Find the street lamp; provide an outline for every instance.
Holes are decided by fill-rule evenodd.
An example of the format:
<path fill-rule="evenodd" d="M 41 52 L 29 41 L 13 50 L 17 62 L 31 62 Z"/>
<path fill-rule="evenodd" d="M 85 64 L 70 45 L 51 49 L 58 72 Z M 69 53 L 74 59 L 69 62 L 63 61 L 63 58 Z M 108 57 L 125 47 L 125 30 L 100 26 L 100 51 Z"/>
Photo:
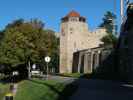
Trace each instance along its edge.
<path fill-rule="evenodd" d="M 47 80 L 48 78 L 48 73 L 49 69 L 48 65 L 51 60 L 52 59 L 48 56 L 46 56 L 45 59 L 45 61 L 47 65 Z"/>

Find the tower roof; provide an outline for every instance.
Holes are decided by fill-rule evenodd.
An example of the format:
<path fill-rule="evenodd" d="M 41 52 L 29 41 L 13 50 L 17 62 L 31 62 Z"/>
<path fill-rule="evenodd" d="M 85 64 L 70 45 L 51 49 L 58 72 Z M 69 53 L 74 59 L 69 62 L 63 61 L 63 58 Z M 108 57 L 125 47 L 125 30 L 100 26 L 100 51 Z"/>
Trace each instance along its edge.
<path fill-rule="evenodd" d="M 67 16 L 68 17 L 80 17 L 80 14 L 79 13 L 75 11 L 71 11 Z"/>
<path fill-rule="evenodd" d="M 79 16 L 81 15 L 77 12 L 73 10 L 66 15 L 66 16 L 61 19 L 63 23 L 64 22 L 70 21 L 69 20 L 69 18 L 74 17 L 78 17 L 80 19 L 78 21 L 82 22 L 86 22 L 86 18 L 82 16 Z"/>

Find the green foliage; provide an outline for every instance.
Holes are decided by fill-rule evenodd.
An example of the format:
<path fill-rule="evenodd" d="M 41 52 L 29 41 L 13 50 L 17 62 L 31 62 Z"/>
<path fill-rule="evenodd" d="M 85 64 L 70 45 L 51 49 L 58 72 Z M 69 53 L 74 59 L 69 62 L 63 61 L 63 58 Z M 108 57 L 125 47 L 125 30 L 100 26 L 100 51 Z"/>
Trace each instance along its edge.
<path fill-rule="evenodd" d="M 7 92 L 8 94 L 9 91 L 9 84 L 4 84 L 0 83 L 0 100 L 4 100 L 3 99 Z"/>
<path fill-rule="evenodd" d="M 14 20 L 13 22 L 8 24 L 6 27 L 6 28 L 10 28 L 22 25 L 24 22 L 24 20 L 22 19 L 17 19 L 19 20 Z"/>
<path fill-rule="evenodd" d="M 40 20 L 36 19 L 31 19 L 30 23 L 31 23 L 32 26 L 36 28 L 41 29 L 44 27 L 44 23 Z"/>
<path fill-rule="evenodd" d="M 103 18 L 103 22 L 98 26 L 100 27 L 104 27 L 106 29 L 107 33 L 113 33 L 114 21 L 116 18 L 116 14 L 115 16 L 112 12 L 108 11 L 107 11 L 104 16 Z"/>
<path fill-rule="evenodd" d="M 19 84 L 19 86 L 18 91 L 16 95 L 15 100 L 25 100 L 23 99 L 32 100 L 54 100 L 59 99 L 57 98 L 61 95 L 60 94 L 63 90 L 65 86 L 65 84 L 61 83 L 60 83 L 56 81 L 51 80 L 47 81 L 34 79 L 35 80 L 28 81 L 24 81 Z"/>
<path fill-rule="evenodd" d="M 114 29 L 115 31 L 116 32 L 116 26 L 114 20 L 115 22 L 116 16 L 116 15 L 109 11 L 107 11 L 104 16 L 103 18 L 103 22 L 101 23 L 99 27 L 104 27 L 106 30 L 107 33 L 109 33 L 100 40 L 105 43 L 103 44 L 106 45 L 112 45 L 112 46 L 116 45 L 118 39 L 117 38 L 115 35 L 117 33 L 114 33 L 113 32 Z"/>
<path fill-rule="evenodd" d="M 17 66 L 21 64 L 26 64 L 28 60 L 31 60 L 32 63 L 39 63 L 43 61 L 44 60 L 44 56 L 48 55 L 50 56 L 57 55 L 58 57 L 58 43 L 57 38 L 55 35 L 54 31 L 50 30 L 43 29 L 43 22 L 36 20 L 38 19 L 27 22 L 23 21 L 25 20 L 19 19 L 10 24 L 9 23 L 5 29 L 4 29 L 3 33 L 4 35 L 1 41 L 0 52 L 0 63 L 2 64 L 11 65 L 12 67 Z"/>
<path fill-rule="evenodd" d="M 104 45 L 112 45 L 112 46 L 116 45 L 118 40 L 116 36 L 112 34 L 108 34 L 102 38 L 101 41 L 104 42 Z"/>
<path fill-rule="evenodd" d="M 72 77 L 76 78 L 80 78 L 83 74 L 79 73 L 64 73 L 59 75 L 62 75 L 60 76 Z"/>

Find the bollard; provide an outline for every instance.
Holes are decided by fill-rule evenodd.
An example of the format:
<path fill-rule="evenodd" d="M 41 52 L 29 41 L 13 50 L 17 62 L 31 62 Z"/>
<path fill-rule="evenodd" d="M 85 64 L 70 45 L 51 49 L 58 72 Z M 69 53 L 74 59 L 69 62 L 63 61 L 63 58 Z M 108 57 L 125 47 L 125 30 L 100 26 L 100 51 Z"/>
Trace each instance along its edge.
<path fill-rule="evenodd" d="M 10 90 L 11 92 L 14 88 L 14 84 L 11 84 L 10 86 Z"/>
<path fill-rule="evenodd" d="M 5 95 L 5 100 L 13 100 L 13 94 L 11 93 L 9 93 Z"/>

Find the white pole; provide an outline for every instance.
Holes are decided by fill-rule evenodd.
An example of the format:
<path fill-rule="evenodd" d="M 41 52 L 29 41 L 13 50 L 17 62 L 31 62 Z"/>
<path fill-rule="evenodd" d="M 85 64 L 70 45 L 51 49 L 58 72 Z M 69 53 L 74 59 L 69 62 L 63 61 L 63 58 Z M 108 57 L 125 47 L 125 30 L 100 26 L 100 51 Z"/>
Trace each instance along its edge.
<path fill-rule="evenodd" d="M 116 19 L 114 17 L 113 24 L 113 30 L 114 36 L 117 32 L 116 31 Z M 116 17 L 116 0 L 114 0 L 114 13 Z"/>
<path fill-rule="evenodd" d="M 121 16 L 121 25 L 123 21 L 124 11 L 124 0 L 121 0 L 120 6 L 121 8 L 120 12 Z"/>
<path fill-rule="evenodd" d="M 49 76 L 48 73 L 49 75 L 49 70 L 48 63 L 47 61 L 47 81 Z"/>

